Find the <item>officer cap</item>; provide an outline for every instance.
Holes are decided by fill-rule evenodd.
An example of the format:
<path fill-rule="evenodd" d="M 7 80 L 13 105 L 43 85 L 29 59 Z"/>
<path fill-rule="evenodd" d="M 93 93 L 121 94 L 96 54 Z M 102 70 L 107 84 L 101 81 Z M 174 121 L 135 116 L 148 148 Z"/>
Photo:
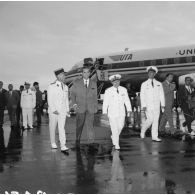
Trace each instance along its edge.
<path fill-rule="evenodd" d="M 61 68 L 54 71 L 54 72 L 56 76 L 57 76 L 62 73 L 66 73 L 65 72 L 63 68 Z"/>
<path fill-rule="evenodd" d="M 157 67 L 153 66 L 148 66 L 150 67 L 146 67 L 148 68 L 146 69 L 148 73 L 150 71 L 154 71 L 156 74 L 158 71 Z"/>
<path fill-rule="evenodd" d="M 93 59 L 91 58 L 84 58 L 84 64 L 93 64 Z"/>
<path fill-rule="evenodd" d="M 33 86 L 38 85 L 40 84 L 37 82 L 35 82 L 34 81 Z"/>
<path fill-rule="evenodd" d="M 30 85 L 30 83 L 29 82 L 25 82 L 24 85 Z"/>
<path fill-rule="evenodd" d="M 110 81 L 113 82 L 117 80 L 120 80 L 121 79 L 121 75 L 119 74 L 115 74 L 117 75 L 111 75 L 109 78 Z"/>

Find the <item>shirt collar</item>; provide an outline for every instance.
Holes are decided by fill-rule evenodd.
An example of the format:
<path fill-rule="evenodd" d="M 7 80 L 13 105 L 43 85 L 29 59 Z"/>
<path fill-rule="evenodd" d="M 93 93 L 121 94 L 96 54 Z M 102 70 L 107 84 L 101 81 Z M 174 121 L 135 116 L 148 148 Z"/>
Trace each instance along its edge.
<path fill-rule="evenodd" d="M 85 81 L 89 82 L 89 77 L 88 79 L 84 79 L 83 77 L 84 82 L 87 82 Z"/>
<path fill-rule="evenodd" d="M 167 80 L 165 81 L 169 84 L 171 83 Z"/>
<path fill-rule="evenodd" d="M 185 86 L 187 89 L 191 88 L 189 84 L 189 86 L 185 85 Z"/>

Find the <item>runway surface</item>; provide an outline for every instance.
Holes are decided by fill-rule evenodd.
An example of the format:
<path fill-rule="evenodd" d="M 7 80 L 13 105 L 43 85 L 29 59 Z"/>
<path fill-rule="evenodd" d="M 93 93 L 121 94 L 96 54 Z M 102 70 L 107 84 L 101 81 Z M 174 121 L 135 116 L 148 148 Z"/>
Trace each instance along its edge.
<path fill-rule="evenodd" d="M 49 193 L 109 193 L 195 193 L 195 187 L 194 183 L 195 179 L 195 142 L 193 137 L 183 136 L 179 133 L 172 137 L 168 136 L 164 137 L 161 143 L 151 142 L 151 137 L 146 137 L 143 141 L 139 137 L 139 129 L 132 128 L 124 128 L 120 140 L 121 151 L 112 151 L 112 146 L 110 136 L 110 130 L 107 118 L 101 114 L 97 114 L 95 118 L 95 123 L 96 143 L 92 146 L 88 145 L 86 139 L 86 132 L 83 132 L 82 142 L 80 149 L 75 149 L 75 117 L 68 118 L 66 126 L 67 138 L 67 145 L 70 149 L 69 155 L 65 155 L 58 149 L 53 151 L 50 147 L 48 123 L 48 118 L 46 115 L 42 118 L 43 122 L 40 128 L 24 131 L 22 136 L 16 132 L 10 130 L 9 121 L 4 124 L 4 137 L 6 148 L 5 154 L 0 156 L 0 193 L 10 192 L 16 192 L 23 193 L 27 192 L 32 193 L 42 192 Z"/>

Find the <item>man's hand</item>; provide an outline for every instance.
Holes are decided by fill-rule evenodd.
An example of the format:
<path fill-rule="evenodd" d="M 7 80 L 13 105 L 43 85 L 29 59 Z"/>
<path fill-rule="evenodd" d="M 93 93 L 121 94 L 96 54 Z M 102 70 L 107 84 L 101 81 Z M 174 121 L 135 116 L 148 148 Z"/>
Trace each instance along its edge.
<path fill-rule="evenodd" d="M 74 110 L 76 111 L 78 107 L 78 105 L 76 104 L 74 104 L 73 107 Z"/>
<path fill-rule="evenodd" d="M 70 112 L 67 112 L 66 115 L 68 117 L 70 117 Z"/>
<path fill-rule="evenodd" d="M 142 109 L 145 113 L 147 109 L 148 108 L 144 107 Z"/>
<path fill-rule="evenodd" d="M 170 89 L 174 91 L 176 87 L 176 84 L 174 82 L 170 84 Z"/>
<path fill-rule="evenodd" d="M 163 107 L 161 108 L 162 112 L 163 114 L 165 110 L 165 107 Z"/>
<path fill-rule="evenodd" d="M 59 112 L 57 110 L 52 113 L 58 115 L 59 115 Z"/>
<path fill-rule="evenodd" d="M 131 117 L 131 111 L 128 111 L 127 113 L 127 117 Z"/>

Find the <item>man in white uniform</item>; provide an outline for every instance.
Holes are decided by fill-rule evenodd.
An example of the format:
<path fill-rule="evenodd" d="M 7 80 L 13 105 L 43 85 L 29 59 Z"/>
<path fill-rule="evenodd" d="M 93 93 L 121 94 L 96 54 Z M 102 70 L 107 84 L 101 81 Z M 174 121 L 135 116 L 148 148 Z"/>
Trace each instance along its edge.
<path fill-rule="evenodd" d="M 117 151 L 118 150 L 120 149 L 119 142 L 119 137 L 122 130 L 124 126 L 126 112 L 125 111 L 125 105 L 128 113 L 128 116 L 130 116 L 130 112 L 132 111 L 131 105 L 126 88 L 120 86 L 120 83 L 121 75 L 117 74 L 109 77 L 109 80 L 112 82 L 113 86 L 107 89 L 105 92 L 103 104 L 103 114 L 107 114 L 109 119 L 109 122 L 111 127 L 112 135 L 111 137 L 113 145 Z"/>
<path fill-rule="evenodd" d="M 23 125 L 24 129 L 27 129 L 29 125 L 30 130 L 31 129 L 33 128 L 33 110 L 35 107 L 36 103 L 36 99 L 35 92 L 30 89 L 30 83 L 25 82 L 25 90 L 22 91 L 21 98 L 21 104 L 23 119 Z"/>
<path fill-rule="evenodd" d="M 59 69 L 55 71 L 54 70 L 57 79 L 55 82 L 50 84 L 48 88 L 48 102 L 49 110 L 48 108 L 49 116 L 49 122 L 50 134 L 51 148 L 53 149 L 57 149 L 57 147 L 55 139 L 55 133 L 57 125 L 58 125 L 59 137 L 60 142 L 61 152 L 65 153 L 69 150 L 66 146 L 66 141 L 65 126 L 66 116 L 69 116 L 69 96 L 68 89 L 67 85 L 63 84 L 65 83 L 65 73 L 63 69 Z"/>
<path fill-rule="evenodd" d="M 147 66 L 148 77 L 150 77 L 146 81 L 142 83 L 141 88 L 140 95 L 141 101 L 141 105 L 142 109 L 146 114 L 146 118 L 147 118 L 141 129 L 141 132 L 140 137 L 143 138 L 145 137 L 145 133 L 148 128 L 152 125 L 152 140 L 155 141 L 159 142 L 162 140 L 158 138 L 158 124 L 160 113 L 160 107 L 163 113 L 164 112 L 165 102 L 164 93 L 163 88 L 161 83 L 157 81 L 154 77 L 158 71 L 158 69 L 154 66 L 149 66 L 148 68 Z"/>

